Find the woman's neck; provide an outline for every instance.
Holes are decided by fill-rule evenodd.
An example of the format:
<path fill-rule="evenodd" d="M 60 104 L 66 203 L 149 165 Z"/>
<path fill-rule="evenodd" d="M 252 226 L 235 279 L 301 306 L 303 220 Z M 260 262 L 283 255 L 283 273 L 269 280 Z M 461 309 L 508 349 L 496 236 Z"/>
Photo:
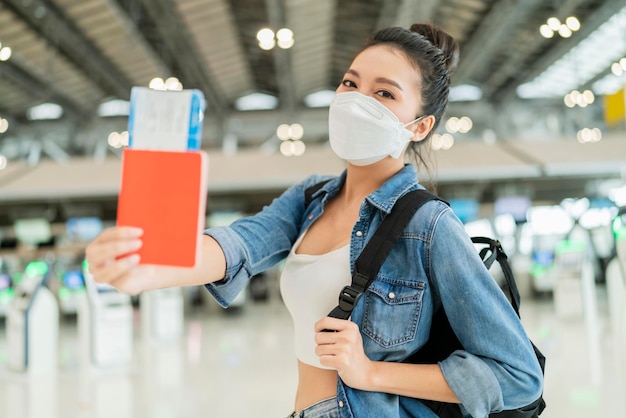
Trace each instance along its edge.
<path fill-rule="evenodd" d="M 360 204 L 366 197 L 381 186 L 385 182 L 403 168 L 404 164 L 395 160 L 389 161 L 383 160 L 381 162 L 367 166 L 356 166 L 348 164 L 345 183 L 340 193 L 340 197 L 346 204 L 355 203 Z"/>

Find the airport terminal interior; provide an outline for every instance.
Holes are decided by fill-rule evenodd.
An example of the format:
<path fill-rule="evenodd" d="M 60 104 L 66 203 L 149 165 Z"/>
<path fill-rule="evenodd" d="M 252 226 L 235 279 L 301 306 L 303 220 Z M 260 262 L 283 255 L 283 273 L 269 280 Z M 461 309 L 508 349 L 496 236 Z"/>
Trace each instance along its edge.
<path fill-rule="evenodd" d="M 419 179 L 447 201 L 470 235 L 497 239 L 507 255 L 521 296 L 520 318 L 532 342 L 546 357 L 543 418 L 626 418 L 626 0 L 0 0 L 0 418 L 194 418 L 285 417 L 293 411 L 297 379 L 293 324 L 278 289 L 283 262 L 252 277 L 229 308 L 221 308 L 204 287 L 187 286 L 148 291 L 132 296 L 93 281 L 84 249 L 98 234 L 120 222 L 122 166 L 137 150 L 166 148 L 176 155 L 208 155 L 208 166 L 176 162 L 152 172 L 150 178 L 159 179 L 154 192 L 143 200 L 139 217 L 161 215 L 159 189 L 180 189 L 168 181 L 198 184 L 195 233 L 256 213 L 293 184 L 312 174 L 339 175 L 346 166 L 331 150 L 328 140 L 328 107 L 346 70 L 371 33 L 381 28 L 429 21 L 450 33 L 460 44 L 460 61 L 452 76 L 449 107 L 428 146 L 429 169 L 418 163 Z M 165 257 L 179 250 L 180 242 L 167 242 Z M 504 273 L 496 264 L 488 271 L 501 283 Z"/>

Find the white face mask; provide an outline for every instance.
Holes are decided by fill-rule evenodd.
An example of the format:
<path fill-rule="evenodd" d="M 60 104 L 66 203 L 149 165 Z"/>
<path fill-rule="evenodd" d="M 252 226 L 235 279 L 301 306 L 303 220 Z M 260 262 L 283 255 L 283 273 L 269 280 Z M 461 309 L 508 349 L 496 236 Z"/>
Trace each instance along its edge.
<path fill-rule="evenodd" d="M 357 92 L 337 93 L 329 107 L 329 138 L 331 147 L 338 157 L 345 160 L 354 165 L 364 166 L 375 163 L 389 156 L 397 159 L 413 136 L 413 132 L 406 129 L 407 126 L 423 118 L 423 116 L 403 125 L 392 111 L 375 99 Z"/>

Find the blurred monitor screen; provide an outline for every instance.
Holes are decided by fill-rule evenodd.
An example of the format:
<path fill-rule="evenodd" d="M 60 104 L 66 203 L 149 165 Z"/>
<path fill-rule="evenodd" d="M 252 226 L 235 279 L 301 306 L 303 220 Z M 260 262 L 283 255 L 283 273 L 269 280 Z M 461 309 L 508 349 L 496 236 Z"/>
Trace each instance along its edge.
<path fill-rule="evenodd" d="M 520 223 L 527 221 L 527 212 L 531 205 L 531 199 L 527 196 L 507 196 L 505 197 L 497 197 L 494 203 L 494 215 L 497 216 L 505 214 L 509 214 L 513 216 L 515 222 Z"/>
<path fill-rule="evenodd" d="M 64 286 L 70 290 L 74 290 L 83 288 L 85 284 L 83 275 L 81 271 L 75 270 L 71 270 L 63 273 L 63 277 L 62 281 Z"/>
<path fill-rule="evenodd" d="M 473 199 L 450 199 L 448 202 L 453 211 L 462 222 L 465 223 L 475 220 L 478 216 L 479 210 L 479 205 L 477 200 Z"/>
<path fill-rule="evenodd" d="M 50 224 L 48 220 L 44 218 L 32 218 L 28 219 L 24 219 L 16 220 L 14 224 L 15 237 L 20 241 L 28 244 L 35 245 L 41 243 L 49 242 L 52 238 L 52 234 Z"/>
<path fill-rule="evenodd" d="M 10 288 L 12 283 L 9 275 L 4 273 L 0 273 L 0 292 Z"/>
<path fill-rule="evenodd" d="M 103 224 L 101 219 L 96 217 L 81 217 L 79 218 L 69 218 L 66 225 L 67 235 L 71 240 L 90 241 L 92 240 L 99 235 L 103 228 Z"/>
<path fill-rule="evenodd" d="M 538 265 L 544 266 L 548 266 L 552 265 L 554 259 L 554 255 L 553 252 L 549 251 L 535 251 L 532 256 L 533 260 L 534 263 Z"/>
<path fill-rule="evenodd" d="M 592 198 L 590 202 L 590 208 L 612 208 L 616 207 L 616 206 L 615 202 L 608 198 Z"/>

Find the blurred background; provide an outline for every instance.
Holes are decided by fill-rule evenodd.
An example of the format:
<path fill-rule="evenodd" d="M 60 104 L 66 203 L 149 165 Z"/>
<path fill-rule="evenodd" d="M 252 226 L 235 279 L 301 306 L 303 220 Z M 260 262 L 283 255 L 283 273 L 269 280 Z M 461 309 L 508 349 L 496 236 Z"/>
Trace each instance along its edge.
<path fill-rule="evenodd" d="M 206 226 L 221 225 L 261 209 L 290 185 L 312 173 L 339 174 L 344 166 L 328 147 L 328 105 L 342 76 L 370 33 L 379 28 L 431 21 L 456 37 L 462 56 L 453 77 L 449 108 L 432 141 L 431 156 L 438 193 L 450 203 L 470 234 L 499 238 L 508 254 L 522 294 L 522 319 L 533 341 L 548 357 L 545 394 L 548 408 L 542 417 L 626 417 L 626 313 L 624 309 L 626 172 L 626 2 L 622 0 L 83 0 L 1 0 L 0 13 L 0 417 L 194 417 L 285 416 L 290 412 L 296 382 L 291 323 L 277 289 L 281 265 L 254 278 L 229 310 L 220 309 L 202 288 L 169 289 L 132 298 L 93 283 L 84 262 L 84 246 L 104 228 L 115 224 L 123 148 L 127 146 L 131 87 L 140 86 L 172 91 L 198 89 L 205 97 L 201 148 L 209 153 L 209 184 Z"/>

